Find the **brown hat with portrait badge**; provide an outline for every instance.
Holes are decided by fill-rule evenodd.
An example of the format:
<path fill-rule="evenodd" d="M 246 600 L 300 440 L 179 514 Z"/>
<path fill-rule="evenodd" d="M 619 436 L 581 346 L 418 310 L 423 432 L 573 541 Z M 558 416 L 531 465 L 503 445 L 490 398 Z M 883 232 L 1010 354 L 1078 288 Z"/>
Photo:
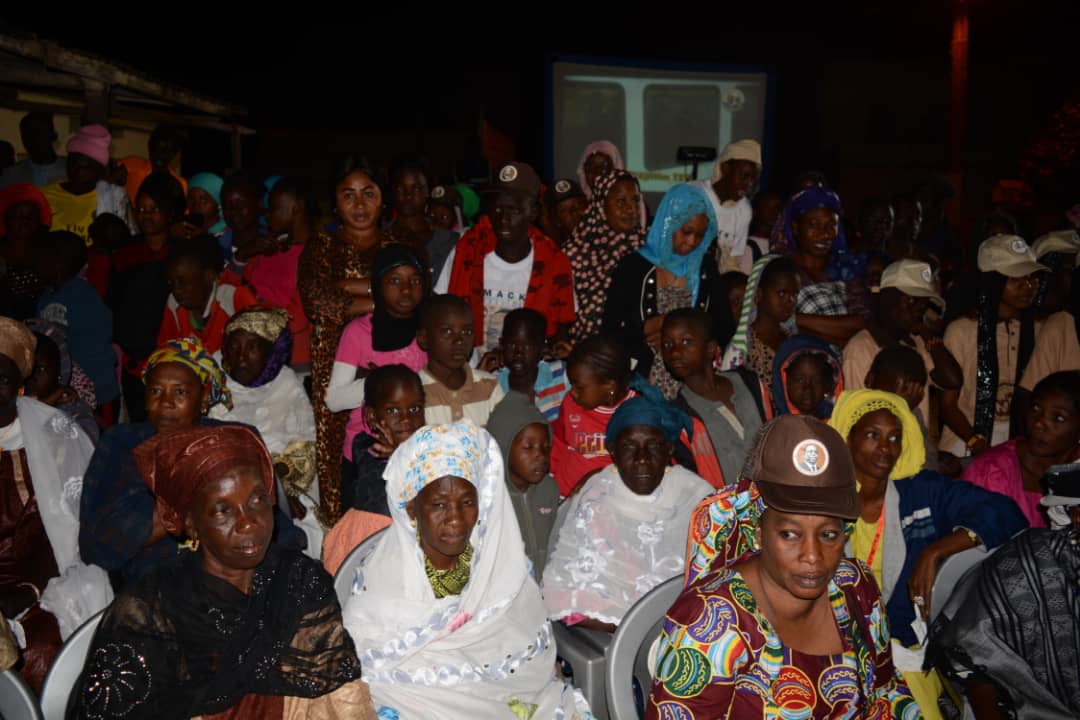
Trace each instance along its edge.
<path fill-rule="evenodd" d="M 744 476 L 755 482 L 766 505 L 781 512 L 811 515 L 823 515 L 849 519 L 858 518 L 860 505 L 850 451 L 840 434 L 824 422 L 807 415 L 784 415 L 765 425 L 749 455 Z"/>

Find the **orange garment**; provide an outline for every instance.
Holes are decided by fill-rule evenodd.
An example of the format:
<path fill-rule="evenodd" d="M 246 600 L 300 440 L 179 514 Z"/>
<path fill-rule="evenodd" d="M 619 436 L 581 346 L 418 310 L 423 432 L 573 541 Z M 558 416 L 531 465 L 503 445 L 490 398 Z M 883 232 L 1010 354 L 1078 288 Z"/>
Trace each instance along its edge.
<path fill-rule="evenodd" d="M 188 337 L 198 337 L 209 354 L 217 353 L 222 348 L 225 325 L 235 313 L 258 302 L 254 294 L 249 288 L 220 283 L 216 287 L 210 303 L 207 321 L 201 330 L 196 330 L 191 321 L 191 312 L 177 304 L 174 296 L 170 294 L 163 315 L 157 341 L 158 348 L 170 340 Z"/>
<path fill-rule="evenodd" d="M 334 576 L 350 552 L 369 537 L 389 526 L 392 522 L 390 518 L 383 515 L 355 509 L 349 509 L 326 535 L 323 544 L 322 558 L 324 566 L 328 573 Z"/>
<path fill-rule="evenodd" d="M 127 176 L 125 188 L 133 208 L 135 207 L 138 190 L 142 183 L 153 171 L 153 167 L 149 160 L 135 156 L 128 156 L 119 161 L 126 168 Z M 169 172 L 181 185 L 186 197 L 188 189 L 188 182 L 170 167 Z"/>

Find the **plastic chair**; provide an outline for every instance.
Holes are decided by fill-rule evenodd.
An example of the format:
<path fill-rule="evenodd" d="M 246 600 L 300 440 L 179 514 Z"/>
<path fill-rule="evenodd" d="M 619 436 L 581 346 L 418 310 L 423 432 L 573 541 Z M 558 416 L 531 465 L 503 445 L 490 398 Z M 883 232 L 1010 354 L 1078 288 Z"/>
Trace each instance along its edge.
<path fill-rule="evenodd" d="M 85 622 L 71 634 L 57 655 L 45 678 L 40 697 L 43 720 L 64 720 L 70 696 L 86 662 L 92 639 L 103 614 L 103 609 Z"/>
<path fill-rule="evenodd" d="M 41 715 L 35 697 L 29 688 L 23 681 L 18 673 L 8 670 L 0 674 L 0 716 L 6 720 L 41 720 Z"/>
<path fill-rule="evenodd" d="M 573 626 L 569 627 L 560 621 L 551 621 L 556 642 L 557 656 L 570 665 L 573 675 L 573 685 L 580 690 L 588 702 L 594 717 L 598 720 L 605 720 L 608 716 L 604 683 L 605 661 L 605 652 L 612 640 L 612 634 Z"/>
<path fill-rule="evenodd" d="M 941 565 L 936 576 L 932 590 L 929 619 L 930 623 L 941 613 L 957 585 L 965 574 L 992 554 L 993 550 L 987 551 L 984 547 L 978 546 L 955 554 L 947 558 Z"/>
<path fill-rule="evenodd" d="M 351 594 L 356 575 L 356 571 L 362 562 L 374 548 L 378 540 L 387 529 L 384 528 L 366 538 L 352 550 L 342 563 L 334 577 L 334 588 L 340 604 L 343 608 Z"/>
<path fill-rule="evenodd" d="M 607 710 L 611 720 L 638 720 L 639 716 L 633 693 L 633 680 L 637 679 L 640 688 L 646 695 L 653 679 L 653 670 L 649 662 L 649 655 L 652 644 L 660 634 L 666 613 L 678 597 L 683 587 L 683 579 L 680 575 L 666 581 L 655 587 L 630 608 L 620 623 L 607 649 L 605 679 Z"/>

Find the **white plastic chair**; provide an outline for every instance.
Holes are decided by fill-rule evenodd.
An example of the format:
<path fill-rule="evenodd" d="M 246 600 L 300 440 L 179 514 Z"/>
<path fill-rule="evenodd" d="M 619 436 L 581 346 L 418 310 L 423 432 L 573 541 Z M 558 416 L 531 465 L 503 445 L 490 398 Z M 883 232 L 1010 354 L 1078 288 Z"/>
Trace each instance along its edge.
<path fill-rule="evenodd" d="M 612 640 L 612 634 L 601 631 L 591 630 L 577 626 L 567 626 L 560 621 L 551 621 L 556 643 L 557 656 L 570 665 L 573 676 L 573 685 L 579 689 L 588 702 L 593 716 L 598 720 L 606 720 L 608 716 L 604 681 L 605 663 L 605 652 Z"/>
<path fill-rule="evenodd" d="M 54 660 L 47 674 L 42 688 L 40 700 L 43 720 L 64 720 L 70 696 L 86 662 L 92 639 L 103 614 L 103 609 L 81 625 L 67 640 Z"/>
<path fill-rule="evenodd" d="M 955 554 L 947 558 L 941 565 L 935 578 L 931 595 L 931 605 L 929 617 L 929 622 L 933 622 L 945 606 L 957 585 L 967 572 L 991 555 L 994 551 L 987 551 L 984 547 L 978 546 Z"/>
<path fill-rule="evenodd" d="M 652 680 L 654 668 L 650 666 L 649 657 L 651 647 L 660 634 L 666 613 L 678 597 L 683 587 L 683 578 L 681 574 L 655 587 L 630 608 L 620 623 L 606 652 L 605 687 L 608 713 L 611 720 L 639 720 L 639 715 L 635 704 L 632 681 L 636 678 L 643 693 L 647 696 Z"/>
<path fill-rule="evenodd" d="M 387 528 L 383 528 L 365 539 L 351 551 L 342 563 L 334 577 L 334 588 L 340 604 L 343 608 L 352 591 L 357 569 L 361 563 L 371 552 Z"/>
<path fill-rule="evenodd" d="M 41 715 L 35 697 L 18 673 L 8 670 L 0 674 L 0 718 L 7 720 L 41 720 Z"/>

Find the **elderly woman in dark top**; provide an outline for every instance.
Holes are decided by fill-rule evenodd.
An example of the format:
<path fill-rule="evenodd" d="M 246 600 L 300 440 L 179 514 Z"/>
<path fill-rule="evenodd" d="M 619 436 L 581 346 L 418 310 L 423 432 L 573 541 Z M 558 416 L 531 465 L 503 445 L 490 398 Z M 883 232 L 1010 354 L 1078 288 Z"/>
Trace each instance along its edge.
<path fill-rule="evenodd" d="M 319 564 L 299 552 L 273 544 L 274 475 L 269 454 L 255 432 L 241 425 L 189 428 L 155 436 L 134 450 L 135 462 L 157 502 L 156 515 L 170 536 L 188 538 L 187 551 L 165 562 L 117 597 L 100 621 L 74 696 L 76 717 L 184 718 L 206 715 L 240 718 L 344 717 L 375 718 L 353 643 L 345 629 L 331 579 Z"/>

